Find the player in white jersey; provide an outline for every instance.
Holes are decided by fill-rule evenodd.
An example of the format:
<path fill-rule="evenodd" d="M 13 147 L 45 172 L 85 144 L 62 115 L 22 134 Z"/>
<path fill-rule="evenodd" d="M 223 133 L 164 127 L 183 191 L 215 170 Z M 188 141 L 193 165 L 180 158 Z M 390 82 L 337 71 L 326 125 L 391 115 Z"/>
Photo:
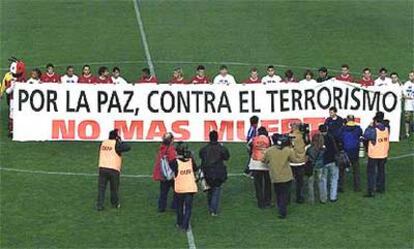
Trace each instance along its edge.
<path fill-rule="evenodd" d="M 236 84 L 236 81 L 234 77 L 228 73 L 228 69 L 226 65 L 222 65 L 219 70 L 219 74 L 216 76 L 215 77 L 213 81 L 213 84 L 225 84 L 229 85 L 230 84 Z"/>
<path fill-rule="evenodd" d="M 377 86 L 386 86 L 391 84 L 391 77 L 390 79 L 387 75 L 387 69 L 385 68 L 381 68 L 379 71 L 379 77 L 374 81 L 374 85 Z"/>
<path fill-rule="evenodd" d="M 283 80 L 282 79 L 280 76 L 276 75 L 276 71 L 273 65 L 269 65 L 267 68 L 267 75 L 263 77 L 261 81 L 264 84 L 279 83 Z"/>
<path fill-rule="evenodd" d="M 406 135 L 408 138 L 410 135 L 410 133 L 412 129 L 414 114 L 414 70 L 409 73 L 409 79 L 407 82 L 406 81 L 402 87 L 403 91 L 403 98 L 405 99 L 404 104 L 405 129 Z"/>
<path fill-rule="evenodd" d="M 120 73 L 120 68 L 118 67 L 114 67 L 112 71 L 112 82 L 115 84 L 127 84 L 127 81 L 122 77 L 121 77 Z"/>
<path fill-rule="evenodd" d="M 61 77 L 61 83 L 77 83 L 78 81 L 78 76 L 74 74 L 74 67 L 72 66 L 68 66 L 66 69 L 66 74 Z"/>
<path fill-rule="evenodd" d="M 301 84 L 312 84 L 317 83 L 315 79 L 313 79 L 313 75 L 314 76 L 312 71 L 310 70 L 306 70 L 304 74 L 304 79 L 298 82 Z"/>
<path fill-rule="evenodd" d="M 36 68 L 32 70 L 30 75 L 31 75 L 29 79 L 26 82 L 26 83 L 31 84 L 39 84 L 40 82 L 40 78 L 42 73 L 41 73 L 40 69 Z"/>

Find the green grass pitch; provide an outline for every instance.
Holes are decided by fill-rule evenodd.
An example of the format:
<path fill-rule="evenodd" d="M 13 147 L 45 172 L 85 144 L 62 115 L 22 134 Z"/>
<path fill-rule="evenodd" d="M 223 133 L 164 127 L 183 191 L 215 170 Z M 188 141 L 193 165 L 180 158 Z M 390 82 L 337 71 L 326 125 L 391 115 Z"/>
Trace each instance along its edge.
<path fill-rule="evenodd" d="M 343 63 L 348 63 L 357 78 L 361 69 L 369 65 L 375 72 L 384 65 L 391 71 L 398 71 L 405 82 L 407 72 L 413 68 L 413 2 L 408 0 L 318 1 L 189 0 L 175 1 L 141 0 L 141 11 L 150 49 L 158 78 L 167 82 L 174 66 L 182 66 L 187 77 L 193 74 L 194 67 L 200 62 L 207 62 L 208 74 L 213 76 L 220 62 L 241 62 L 242 64 L 229 63 L 230 71 L 240 80 L 246 77 L 250 66 L 257 66 L 264 73 L 265 64 L 275 63 L 279 74 L 290 67 L 300 77 L 305 68 L 317 68 L 323 65 L 336 70 Z M 362 198 L 362 193 L 352 193 L 349 177 L 346 192 L 340 195 L 337 203 L 324 205 L 290 204 L 288 218 L 282 221 L 278 219 L 276 209 L 262 211 L 256 208 L 253 183 L 245 177 L 230 177 L 224 186 L 220 214 L 216 219 L 207 215 L 206 196 L 200 192 L 195 198 L 192 221 L 195 244 L 202 248 L 413 248 L 413 203 L 414 171 L 413 156 L 390 161 L 387 167 L 387 193 L 371 199 Z M 94 209 L 97 192 L 97 178 L 88 176 L 46 175 L 0 171 L 0 248 L 121 248 L 132 247 L 149 248 L 188 248 L 186 235 L 175 230 L 175 215 L 172 211 L 162 214 L 155 212 L 159 185 L 148 178 L 122 178 L 120 194 L 122 206 L 120 210 L 107 209 L 98 213 Z M 7 58 L 13 55 L 25 59 L 28 69 L 51 62 L 57 65 L 57 69 L 61 74 L 67 64 L 74 64 L 78 72 L 83 63 L 92 63 L 94 71 L 101 65 L 112 66 L 119 65 L 128 81 L 136 81 L 141 68 L 147 65 L 132 0 L 2 0 L 0 24 L 0 59 L 3 70 L 8 67 Z M 7 109 L 4 98 L 1 102 L 0 143 L 0 167 L 20 169 L 88 173 L 96 173 L 98 142 L 61 142 L 27 143 L 11 142 L 7 137 Z M 125 155 L 123 173 L 132 175 L 151 174 L 153 162 L 158 143 L 133 143 L 131 152 Z M 225 144 L 230 150 L 229 173 L 241 173 L 247 158 L 243 144 Z M 412 139 L 392 144 L 391 156 L 413 153 Z M 198 142 L 190 145 L 195 152 L 202 146 Z M 365 187 L 365 162 L 362 166 L 362 180 Z"/>

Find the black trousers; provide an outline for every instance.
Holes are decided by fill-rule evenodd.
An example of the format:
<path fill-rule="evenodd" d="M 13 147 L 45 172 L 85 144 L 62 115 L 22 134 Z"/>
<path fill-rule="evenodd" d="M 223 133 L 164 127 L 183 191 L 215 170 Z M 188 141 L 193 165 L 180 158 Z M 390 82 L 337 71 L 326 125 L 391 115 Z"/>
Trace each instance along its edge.
<path fill-rule="evenodd" d="M 372 194 L 376 191 L 377 192 L 384 192 L 385 190 L 385 168 L 386 158 L 384 159 L 378 159 L 368 158 L 367 169 L 368 184 L 367 189 L 368 194 Z"/>
<path fill-rule="evenodd" d="M 172 209 L 176 209 L 177 207 L 177 197 L 175 192 L 174 191 L 174 180 L 170 180 L 168 181 L 160 181 L 160 193 L 158 203 L 158 207 L 159 211 L 165 211 L 167 207 L 167 202 L 169 190 L 172 189 L 173 195 L 173 200 L 171 206 Z"/>
<path fill-rule="evenodd" d="M 177 225 L 181 228 L 185 230 L 188 230 L 190 222 L 192 210 L 193 194 L 194 193 L 176 193 L 178 205 L 177 206 Z"/>
<path fill-rule="evenodd" d="M 304 186 L 304 174 L 305 172 L 304 165 L 300 165 L 302 166 L 291 166 L 294 177 L 295 182 L 296 198 L 296 202 L 303 202 L 304 200 L 304 196 L 303 192 Z"/>
<path fill-rule="evenodd" d="M 280 216 L 285 217 L 287 216 L 287 210 L 291 181 L 287 182 L 277 183 L 274 183 L 274 189 L 276 194 L 277 206 L 279 213 Z"/>
<path fill-rule="evenodd" d="M 98 189 L 98 194 L 97 207 L 102 208 L 104 205 L 105 194 L 106 188 L 108 182 L 110 183 L 111 201 L 111 205 L 115 206 L 119 204 L 119 198 L 118 193 L 120 181 L 120 172 L 112 169 L 104 168 L 99 168 Z"/>
<path fill-rule="evenodd" d="M 252 170 L 252 172 L 254 179 L 254 183 L 256 195 L 257 202 L 259 208 L 263 208 L 271 205 L 271 183 L 270 178 L 269 171 L 263 170 Z"/>

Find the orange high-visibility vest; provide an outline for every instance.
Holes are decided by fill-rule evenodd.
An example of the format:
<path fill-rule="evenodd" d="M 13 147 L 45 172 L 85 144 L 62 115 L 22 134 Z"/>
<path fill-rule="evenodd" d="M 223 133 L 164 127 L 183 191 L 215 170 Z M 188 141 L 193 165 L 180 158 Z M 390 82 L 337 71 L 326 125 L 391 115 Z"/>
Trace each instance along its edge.
<path fill-rule="evenodd" d="M 379 159 L 383 159 L 388 157 L 389 145 L 389 133 L 388 128 L 382 131 L 380 129 L 376 128 L 376 141 L 375 146 L 370 140 L 368 148 L 368 155 L 370 158 Z"/>
<path fill-rule="evenodd" d="M 175 187 L 174 189 L 176 193 L 195 193 L 198 191 L 195 178 L 192 164 L 192 160 L 191 159 L 185 162 L 184 162 L 180 160 L 177 160 L 178 166 L 178 173 L 176 177 L 175 178 Z"/>
<path fill-rule="evenodd" d="M 121 170 L 122 158 L 122 157 L 117 154 L 115 149 L 116 141 L 117 140 L 107 140 L 103 141 L 100 147 L 99 160 L 99 167 L 102 168 L 106 168 L 113 169 L 119 171 Z"/>
<path fill-rule="evenodd" d="M 268 137 L 264 135 L 260 135 L 253 138 L 252 143 L 252 159 L 258 161 L 262 161 L 262 160 L 264 157 L 264 152 L 269 146 L 270 148 L 270 142 Z"/>

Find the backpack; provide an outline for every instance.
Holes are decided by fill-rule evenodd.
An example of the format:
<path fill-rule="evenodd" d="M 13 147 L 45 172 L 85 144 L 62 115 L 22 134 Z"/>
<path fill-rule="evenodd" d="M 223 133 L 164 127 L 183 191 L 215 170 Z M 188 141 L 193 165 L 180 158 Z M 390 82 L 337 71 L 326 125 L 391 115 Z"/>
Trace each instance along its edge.
<path fill-rule="evenodd" d="M 164 180 L 168 181 L 173 179 L 175 175 L 174 171 L 170 167 L 167 155 L 169 147 L 170 146 L 168 146 L 165 153 L 164 154 L 161 158 L 160 161 L 161 172 L 164 179 Z"/>

